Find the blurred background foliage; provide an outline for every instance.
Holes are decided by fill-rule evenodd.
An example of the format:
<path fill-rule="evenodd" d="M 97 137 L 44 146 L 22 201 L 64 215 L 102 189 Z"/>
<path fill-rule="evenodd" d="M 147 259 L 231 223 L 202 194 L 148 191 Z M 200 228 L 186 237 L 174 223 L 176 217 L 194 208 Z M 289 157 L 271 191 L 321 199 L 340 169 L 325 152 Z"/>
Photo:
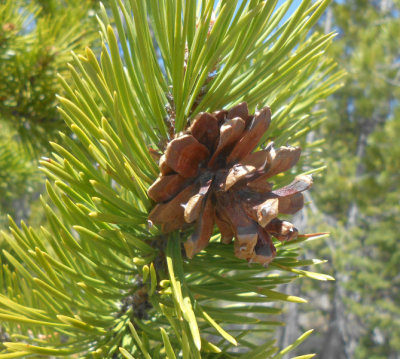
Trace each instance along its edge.
<path fill-rule="evenodd" d="M 19 220 L 30 218 L 30 224 L 39 225 L 43 220 L 43 213 L 37 201 L 39 193 L 43 191 L 43 177 L 38 170 L 38 159 L 49 154 L 50 150 L 49 140 L 58 141 L 59 131 L 69 131 L 56 108 L 56 95 L 64 93 L 57 74 L 62 75 L 68 83 L 72 80 L 68 67 L 72 50 L 79 54 L 84 51 L 85 46 L 97 47 L 98 43 L 96 15 L 98 8 L 98 2 L 93 0 L 82 1 L 78 0 L 59 1 L 49 0 L 26 1 L 22 0 L 5 0 L 0 3 L 0 224 L 5 225 L 7 213 Z"/>
<path fill-rule="evenodd" d="M 319 146 L 322 158 L 326 160 L 327 170 L 308 195 L 310 203 L 309 208 L 298 216 L 299 225 L 306 231 L 331 231 L 331 238 L 308 246 L 308 257 L 314 256 L 330 259 L 324 270 L 337 278 L 335 283 L 322 284 L 306 281 L 289 285 L 288 292 L 295 294 L 299 292 L 306 293 L 311 304 L 306 312 L 301 314 L 290 303 L 282 319 L 290 323 L 280 334 L 281 344 L 290 343 L 309 327 L 315 327 L 317 333 L 300 348 L 299 354 L 312 351 L 319 353 L 319 358 L 349 358 L 400 359 L 400 246 L 399 242 L 400 224 L 400 107 L 400 51 L 398 42 L 400 31 L 400 2 L 393 0 L 368 1 L 364 0 L 334 1 L 318 26 L 325 32 L 338 31 L 338 36 L 329 50 L 331 55 L 348 73 L 345 86 L 328 99 L 328 118 L 320 127 L 308 135 L 309 142 L 325 138 L 325 143 Z M 8 1 L 0 4 L 0 222 L 5 227 L 5 213 L 10 213 L 17 220 L 34 216 L 33 225 L 39 225 L 43 219 L 37 201 L 38 193 L 42 191 L 40 176 L 36 169 L 38 157 L 49 152 L 48 140 L 57 140 L 59 130 L 67 130 L 56 109 L 56 95 L 63 92 L 56 74 L 61 73 L 68 83 L 70 74 L 67 68 L 71 50 L 80 53 L 86 46 L 97 47 L 95 33 L 98 27 L 93 18 L 98 6 L 96 1 Z"/>
<path fill-rule="evenodd" d="M 339 32 L 336 40 L 328 51 L 348 73 L 344 86 L 327 101 L 328 118 L 320 128 L 309 136 L 326 139 L 322 147 L 322 156 L 326 161 L 327 169 L 323 177 L 317 181 L 308 196 L 311 203 L 307 212 L 299 219 L 305 228 L 332 232 L 327 241 L 307 247 L 321 257 L 329 259 L 326 270 L 337 279 L 335 283 L 324 288 L 331 295 L 320 299 L 319 304 L 310 306 L 308 315 L 301 316 L 289 311 L 286 315 L 296 318 L 297 328 L 291 328 L 292 332 L 286 334 L 291 338 L 299 331 L 307 318 L 319 322 L 318 336 L 308 343 L 323 359 L 338 358 L 352 358 L 391 359 L 400 358 L 400 234 L 400 106 L 400 48 L 399 44 L 400 24 L 400 2 L 388 0 L 375 1 L 353 0 L 334 2 L 319 25 L 327 31 L 332 30 Z M 320 296 L 320 287 L 313 287 L 313 282 L 300 289 Z"/>
<path fill-rule="evenodd" d="M 19 144 L 15 134 L 6 123 L 0 123 L 0 209 L 1 211 L 0 224 L 3 227 L 6 223 L 5 217 L 6 213 L 17 218 L 28 218 L 35 201 L 41 188 L 40 183 L 40 176 L 36 165 Z"/>
<path fill-rule="evenodd" d="M 7 0 L 0 6 L 0 117 L 2 122 L 8 122 L 10 128 L 17 132 L 21 143 L 30 152 L 34 151 L 38 154 L 49 148 L 48 142 L 50 138 L 56 139 L 59 131 L 66 128 L 56 109 L 56 95 L 62 91 L 57 75 L 68 76 L 68 63 L 71 51 L 82 52 L 87 45 L 95 46 L 96 32 L 95 10 L 97 6 L 95 1 L 79 1 L 75 0 L 59 1 L 39 0 L 41 1 Z"/>

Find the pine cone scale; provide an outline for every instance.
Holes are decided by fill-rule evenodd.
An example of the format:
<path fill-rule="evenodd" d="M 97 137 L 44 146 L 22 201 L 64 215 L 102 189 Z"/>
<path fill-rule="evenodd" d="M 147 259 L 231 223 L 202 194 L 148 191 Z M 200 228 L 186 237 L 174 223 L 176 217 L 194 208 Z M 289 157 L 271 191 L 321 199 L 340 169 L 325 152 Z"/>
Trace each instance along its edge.
<path fill-rule="evenodd" d="M 194 183 L 185 188 L 180 192 L 172 199 L 169 202 L 157 204 L 150 213 L 148 218 L 152 223 L 163 224 L 163 231 L 167 233 L 174 230 L 182 228 L 185 223 L 184 216 L 184 209 L 181 205 L 188 202 L 192 196 L 196 194 L 198 190 L 198 184 Z"/>
<path fill-rule="evenodd" d="M 213 177 L 211 173 L 206 172 L 200 180 L 200 187 L 197 194 L 196 194 L 190 198 L 186 205 L 184 205 L 184 218 L 187 223 L 191 223 L 195 221 L 200 216 L 203 203 L 207 195 L 211 185 Z"/>
<path fill-rule="evenodd" d="M 284 214 L 293 214 L 300 210 L 304 205 L 304 198 L 302 194 L 300 193 L 296 193 L 296 194 L 286 197 L 281 197 L 279 200 L 279 213 Z"/>
<path fill-rule="evenodd" d="M 257 207 L 257 221 L 261 227 L 265 227 L 272 219 L 277 217 L 279 213 L 279 202 L 278 198 L 270 198 Z"/>
<path fill-rule="evenodd" d="M 184 135 L 173 140 L 168 144 L 165 157 L 165 161 L 166 165 L 184 177 L 187 178 L 193 177 L 197 175 L 199 163 L 207 158 L 209 154 L 209 149 L 199 142 L 191 135 Z"/>
<path fill-rule="evenodd" d="M 225 191 L 229 190 L 230 188 L 255 172 L 256 168 L 253 166 L 248 165 L 248 166 L 237 164 L 239 165 L 234 165 L 228 173 L 226 177 L 223 189 Z"/>
<path fill-rule="evenodd" d="M 306 190 L 311 186 L 312 182 L 311 177 L 309 176 L 297 176 L 293 182 L 286 186 L 274 191 L 272 191 L 272 193 L 280 197 L 284 197 L 291 196 L 297 193 L 302 192 Z"/>
<path fill-rule="evenodd" d="M 196 223 L 194 232 L 184 244 L 185 250 L 188 257 L 191 258 L 207 246 L 211 237 L 213 232 L 215 212 L 215 209 L 210 197 L 208 197 L 202 202 L 203 206 L 202 210 L 202 214 Z"/>
<path fill-rule="evenodd" d="M 247 165 L 252 166 L 254 166 L 257 170 L 258 171 L 265 171 L 265 170 L 269 165 L 270 167 L 271 159 L 270 150 L 262 150 L 252 153 L 251 153 L 244 158 L 239 163 L 245 166 Z"/>
<path fill-rule="evenodd" d="M 206 146 L 209 150 L 213 151 L 216 141 L 219 136 L 219 126 L 217 118 L 211 114 L 205 113 L 201 113 L 194 121 L 190 128 L 191 134 L 202 144 Z"/>
<path fill-rule="evenodd" d="M 156 180 L 148 190 L 148 194 L 150 198 L 156 202 L 164 202 L 170 199 L 178 193 L 182 188 L 185 183 L 189 181 L 185 178 L 178 174 L 171 174 L 173 175 L 168 175 L 160 177 Z"/>
<path fill-rule="evenodd" d="M 301 150 L 299 147 L 282 147 L 276 151 L 272 146 L 267 149 L 265 149 L 266 163 L 263 168 L 258 171 L 256 176 L 248 183 L 248 187 L 260 192 L 265 192 L 264 188 L 265 188 L 268 179 L 276 174 L 284 172 L 288 170 L 294 166 L 298 161 L 300 156 Z M 251 160 L 251 156 L 259 152 L 256 152 L 248 156 Z M 254 161 L 258 158 L 254 156 Z"/>
<path fill-rule="evenodd" d="M 254 253 L 250 259 L 249 258 L 249 263 L 259 263 L 263 265 L 268 265 L 272 261 L 276 254 L 276 250 L 272 242 L 271 236 L 267 231 L 260 227 L 258 234 L 258 240 L 256 245 L 254 249 Z"/>
<path fill-rule="evenodd" d="M 251 122 L 249 128 L 245 131 L 243 135 L 227 158 L 227 163 L 229 164 L 234 163 L 242 159 L 252 152 L 255 148 L 267 130 L 269 126 L 271 118 L 271 113 L 269 108 L 265 108 L 257 114 Z"/>
<path fill-rule="evenodd" d="M 246 126 L 251 120 L 253 116 L 249 116 L 248 107 L 246 102 L 243 102 L 236 106 L 235 106 L 227 112 L 227 116 L 226 116 L 229 121 L 229 119 L 238 118 L 242 118 L 245 122 Z"/>
<path fill-rule="evenodd" d="M 226 219 L 222 219 L 223 217 L 221 219 L 221 213 L 218 213 L 218 211 L 216 211 L 215 220 L 215 222 L 217 226 L 221 233 L 221 239 L 222 243 L 227 244 L 231 243 L 233 239 L 234 235 L 234 233 L 229 223 Z"/>
<path fill-rule="evenodd" d="M 215 163 L 217 160 L 217 166 L 219 165 L 218 158 L 229 146 L 235 143 L 241 136 L 245 128 L 245 122 L 242 118 L 236 117 L 237 118 L 230 119 L 224 122 L 221 127 L 220 132 L 219 141 L 216 149 L 214 153 L 209 162 L 208 167 L 211 169 L 215 167 Z"/>
<path fill-rule="evenodd" d="M 289 222 L 280 220 L 276 218 L 270 222 L 267 227 L 266 230 L 270 233 L 276 238 L 281 241 L 287 241 L 297 237 L 297 229 Z"/>

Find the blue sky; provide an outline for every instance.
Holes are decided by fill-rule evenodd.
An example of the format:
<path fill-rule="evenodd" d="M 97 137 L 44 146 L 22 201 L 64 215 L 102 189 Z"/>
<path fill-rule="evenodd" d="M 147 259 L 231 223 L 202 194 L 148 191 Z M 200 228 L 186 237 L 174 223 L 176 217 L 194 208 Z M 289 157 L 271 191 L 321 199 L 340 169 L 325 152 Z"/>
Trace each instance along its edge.
<path fill-rule="evenodd" d="M 294 11 L 300 4 L 301 2 L 301 0 L 295 0 L 288 11 L 283 19 L 284 22 Z M 287 0 L 279 0 L 277 6 L 277 8 L 285 2 Z"/>
<path fill-rule="evenodd" d="M 293 13 L 298 7 L 301 4 L 302 0 L 294 0 L 291 6 L 288 11 L 285 15 L 282 20 L 282 23 L 286 21 Z M 279 0 L 275 8 L 276 9 L 278 9 L 281 5 L 287 1 L 288 0 Z M 242 2 L 243 1 L 239 1 L 239 6 Z"/>

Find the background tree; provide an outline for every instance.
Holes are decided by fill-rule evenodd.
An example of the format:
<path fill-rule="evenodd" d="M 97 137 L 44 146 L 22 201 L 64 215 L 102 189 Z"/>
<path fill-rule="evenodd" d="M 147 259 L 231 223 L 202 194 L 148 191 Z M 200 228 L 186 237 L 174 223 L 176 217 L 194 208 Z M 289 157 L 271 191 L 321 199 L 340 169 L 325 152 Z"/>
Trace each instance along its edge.
<path fill-rule="evenodd" d="M 235 257 L 231 246 L 218 243 L 220 236 L 216 231 L 209 246 L 192 260 L 182 257 L 181 244 L 191 231 L 175 232 L 167 236 L 156 227 L 148 228 L 147 216 L 153 205 L 145 192 L 158 174 L 157 165 L 150 154 L 157 150 L 164 151 L 166 142 L 186 127 L 200 112 L 227 109 L 245 100 L 251 113 L 269 103 L 273 113 L 271 126 L 263 141 L 267 143 L 301 145 L 306 155 L 298 165 L 296 173 L 304 173 L 303 167 L 315 167 L 317 143 L 305 143 L 305 134 L 320 124 L 325 112 L 315 106 L 336 89 L 343 73 L 337 73 L 335 64 L 323 56 L 334 35 L 308 34 L 327 6 L 329 1 L 303 1 L 290 18 L 282 21 L 292 2 L 286 2 L 276 9 L 277 1 L 166 2 L 133 0 L 124 4 L 111 2 L 116 31 L 112 27 L 104 7 L 99 14 L 103 43 L 99 60 L 89 48 L 83 56 L 74 55 L 71 72 L 74 83 L 61 82 L 67 96 L 60 98 L 60 112 L 73 135 L 61 134 L 61 144 L 52 143 L 54 154 L 40 163 L 50 179 L 46 186 L 50 202 L 42 201 L 49 224 L 36 231 L 23 223 L 20 228 L 10 219 L 10 234 L 1 233 L 12 251 L 2 251 L 6 259 L 1 278 L 0 315 L 8 337 L 0 357 L 69 356 L 169 358 L 229 357 L 280 358 L 302 341 L 309 332 L 281 352 L 272 339 L 260 345 L 254 340 L 254 333 L 267 331 L 280 323 L 270 318 L 280 310 L 275 307 L 257 304 L 278 301 L 303 302 L 301 298 L 275 291 L 276 286 L 304 276 L 326 281 L 332 277 L 307 271 L 298 267 L 321 263 L 317 260 L 297 260 L 299 243 L 306 241 L 307 236 L 282 244 L 275 240 L 277 256 L 267 269 L 255 263 L 252 267 Z M 273 178 L 275 184 L 279 186 L 289 183 L 296 174 L 290 172 Z M 234 302 L 229 306 L 222 306 L 219 300 Z M 319 167 L 305 172 L 319 173 Z"/>
<path fill-rule="evenodd" d="M 0 166 L 0 223 L 4 223 L 7 212 L 17 219 L 27 219 L 32 212 L 30 206 L 35 206 L 34 215 L 41 211 L 35 202 L 43 188 L 38 182 L 40 174 L 37 169 L 39 156 L 47 155 L 50 151 L 49 140 L 58 141 L 58 130 L 68 130 L 56 109 L 56 94 L 63 93 L 62 86 L 56 75 L 60 73 L 67 82 L 73 81 L 67 68 L 71 50 L 82 51 L 89 43 L 94 45 L 96 25 L 95 15 L 96 4 L 92 1 L 38 1 L 8 0 L 0 3 L 0 145 L 1 149 Z M 31 217 L 31 224 L 40 223 L 40 214 L 35 221 Z"/>
<path fill-rule="evenodd" d="M 1 121 L 7 121 L 11 127 L 17 131 L 24 146 L 30 146 L 29 150 L 36 149 L 40 146 L 48 147 L 49 138 L 56 139 L 58 132 L 64 125 L 56 109 L 56 94 L 60 92 L 62 88 L 56 73 L 66 76 L 67 72 L 70 51 L 83 48 L 90 43 L 93 38 L 94 12 L 90 1 L 78 1 L 70 0 L 66 2 L 46 1 L 28 2 L 7 0 L 0 8 L 0 22 L 2 26 L 0 41 L 0 56 L 1 60 L 0 91 L 1 96 L 0 109 L 0 115 Z"/>
<path fill-rule="evenodd" d="M 322 25 L 339 31 L 338 39 L 330 49 L 330 53 L 349 74 L 343 87 L 332 96 L 327 103 L 329 116 L 323 126 L 313 134 L 314 138 L 325 138 L 322 155 L 326 160 L 327 170 L 321 181 L 316 181 L 315 190 L 308 196 L 311 201 L 307 224 L 315 223 L 315 230 L 323 228 L 332 234 L 323 245 L 312 247 L 316 255 L 329 258 L 330 272 L 336 279 L 330 298 L 321 298 L 319 305 L 311 307 L 308 318 L 298 318 L 303 324 L 311 321 L 329 324 L 324 335 L 312 343 L 312 349 L 320 353 L 322 358 L 399 358 L 399 333 L 400 318 L 399 295 L 399 277 L 395 268 L 399 268 L 399 219 L 400 213 L 398 184 L 399 180 L 399 97 L 400 93 L 399 48 L 395 40 L 400 31 L 399 1 L 347 1 L 334 3 L 327 13 Z M 316 296 L 320 296 L 320 287 L 314 289 Z M 316 314 L 318 306 L 323 319 Z"/>

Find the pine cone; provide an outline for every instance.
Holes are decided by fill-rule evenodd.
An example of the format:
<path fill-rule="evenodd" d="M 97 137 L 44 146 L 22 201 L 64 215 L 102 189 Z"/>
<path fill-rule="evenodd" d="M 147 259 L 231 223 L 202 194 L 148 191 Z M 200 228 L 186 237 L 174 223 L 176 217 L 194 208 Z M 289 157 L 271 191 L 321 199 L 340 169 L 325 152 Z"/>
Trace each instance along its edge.
<path fill-rule="evenodd" d="M 186 255 L 191 258 L 207 246 L 216 222 L 221 234 L 222 243 L 230 243 L 235 236 L 235 254 L 238 258 L 267 265 L 277 253 L 270 236 L 282 241 L 296 238 L 298 232 L 291 223 L 277 219 L 278 214 L 293 214 L 302 208 L 304 203 L 302 192 L 310 187 L 312 183 L 311 176 L 299 176 L 289 185 L 274 191 L 267 179 L 294 166 L 299 159 L 301 150 L 299 147 L 281 147 L 275 151 L 272 142 L 263 150 L 251 153 L 269 127 L 271 116 L 270 108 L 266 107 L 254 115 L 249 115 L 246 103 L 242 103 L 227 111 L 220 111 L 212 113 L 202 113 L 197 116 L 187 131 L 179 135 L 168 144 L 165 153 L 160 159 L 160 176 L 148 190 L 149 197 L 158 203 L 149 215 L 149 221 L 159 224 L 165 233 L 186 227 L 195 222 L 195 231 L 185 243 Z"/>

